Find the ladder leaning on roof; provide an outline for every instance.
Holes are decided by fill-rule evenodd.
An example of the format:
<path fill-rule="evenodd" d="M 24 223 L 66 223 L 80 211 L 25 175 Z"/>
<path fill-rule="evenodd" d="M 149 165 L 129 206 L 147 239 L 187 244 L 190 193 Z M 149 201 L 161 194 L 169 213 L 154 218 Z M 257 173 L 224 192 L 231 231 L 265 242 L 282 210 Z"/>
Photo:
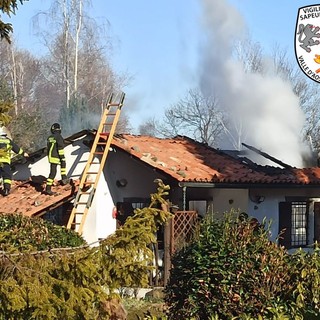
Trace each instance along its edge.
<path fill-rule="evenodd" d="M 125 94 L 121 92 L 120 96 L 116 96 L 117 102 L 114 101 L 114 94 L 109 95 L 100 123 L 85 167 L 81 178 L 78 191 L 75 199 L 73 208 L 67 225 L 67 229 L 73 229 L 80 234 L 82 233 L 85 221 L 93 200 L 99 179 L 105 163 L 116 128 L 119 119 L 125 96 Z M 100 161 L 96 156 L 101 156 Z"/>

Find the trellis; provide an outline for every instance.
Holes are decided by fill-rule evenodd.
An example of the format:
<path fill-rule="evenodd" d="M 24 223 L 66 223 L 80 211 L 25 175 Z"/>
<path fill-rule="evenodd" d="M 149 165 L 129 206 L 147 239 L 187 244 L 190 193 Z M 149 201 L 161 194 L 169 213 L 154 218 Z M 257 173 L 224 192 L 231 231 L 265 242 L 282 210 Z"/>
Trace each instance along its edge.
<path fill-rule="evenodd" d="M 171 253 L 173 253 L 177 250 L 180 249 L 189 243 L 192 239 L 196 231 L 198 224 L 199 220 L 197 211 L 176 211 L 172 220 L 171 229 Z"/>
<path fill-rule="evenodd" d="M 153 279 L 155 285 L 163 282 L 165 286 L 168 280 L 171 267 L 171 259 L 174 252 L 182 248 L 188 244 L 193 238 L 198 229 L 199 221 L 199 217 L 197 211 L 173 211 L 173 217 L 165 227 L 164 234 L 164 247 L 163 268 L 160 270 L 158 266 L 156 266 L 156 273 L 157 275 L 155 279 Z M 156 260 L 158 257 L 156 253 Z"/>

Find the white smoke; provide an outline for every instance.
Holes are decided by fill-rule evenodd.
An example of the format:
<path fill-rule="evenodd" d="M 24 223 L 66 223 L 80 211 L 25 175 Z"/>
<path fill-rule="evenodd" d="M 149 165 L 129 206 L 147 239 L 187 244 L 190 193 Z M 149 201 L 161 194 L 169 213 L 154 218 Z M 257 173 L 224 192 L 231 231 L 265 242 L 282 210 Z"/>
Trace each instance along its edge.
<path fill-rule="evenodd" d="M 240 136 L 241 141 L 253 146 L 286 163 L 298 167 L 303 167 L 303 150 L 300 137 L 305 118 L 300 106 L 298 97 L 294 94 L 290 85 L 275 74 L 266 59 L 265 63 L 269 72 L 265 75 L 250 73 L 246 73 L 241 64 L 232 57 L 232 48 L 234 41 L 240 40 L 245 34 L 245 24 L 240 14 L 225 0 L 201 0 L 203 11 L 204 41 L 202 45 L 200 67 L 201 71 L 200 86 L 204 94 L 210 94 L 215 93 L 218 97 L 221 105 L 229 115 L 229 122 L 234 124 L 232 132 L 232 137 Z"/>

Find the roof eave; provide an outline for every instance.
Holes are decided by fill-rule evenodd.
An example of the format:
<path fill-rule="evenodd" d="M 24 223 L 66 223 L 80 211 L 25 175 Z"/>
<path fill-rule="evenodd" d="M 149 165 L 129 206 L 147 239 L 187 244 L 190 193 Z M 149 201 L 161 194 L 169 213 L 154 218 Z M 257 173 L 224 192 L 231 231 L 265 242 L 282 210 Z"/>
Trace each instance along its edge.
<path fill-rule="evenodd" d="M 275 188 L 273 189 L 280 188 L 284 188 L 288 189 L 293 188 L 302 188 L 300 187 L 309 188 L 320 188 L 320 184 L 307 184 L 303 183 L 295 184 L 281 184 L 283 183 L 275 184 L 252 183 L 222 183 L 216 182 L 218 183 L 206 182 L 195 182 L 185 181 L 181 181 L 178 183 L 179 187 L 205 188 L 233 188 L 237 189 L 250 188 Z"/>

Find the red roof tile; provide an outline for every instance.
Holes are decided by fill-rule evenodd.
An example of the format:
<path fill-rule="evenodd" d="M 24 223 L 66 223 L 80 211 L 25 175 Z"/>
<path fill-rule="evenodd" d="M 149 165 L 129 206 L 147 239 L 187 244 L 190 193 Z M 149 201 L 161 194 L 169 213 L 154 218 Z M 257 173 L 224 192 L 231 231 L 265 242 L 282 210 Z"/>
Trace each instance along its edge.
<path fill-rule="evenodd" d="M 259 184 L 285 186 L 303 185 L 320 186 L 320 168 L 288 168 L 284 169 L 277 167 L 263 166 L 248 164 L 242 158 L 237 159 L 219 150 L 212 148 L 188 138 L 179 136 L 175 138 L 163 139 L 146 136 L 124 135 L 118 135 L 114 137 L 112 145 L 119 148 L 149 165 L 181 182 L 205 182 L 219 184 L 248 185 Z M 58 195 L 50 196 L 43 194 L 44 181 L 42 176 L 42 182 L 36 181 L 35 177 L 31 177 L 31 180 L 22 182 L 13 181 L 11 193 L 6 197 L 0 196 L 0 213 L 6 214 L 11 213 L 21 213 L 28 216 L 40 215 L 64 203 L 72 200 L 76 193 L 79 181 L 72 182 L 72 185 L 62 186 L 57 184 L 52 188 Z"/>
<path fill-rule="evenodd" d="M 182 182 L 204 182 L 230 184 L 274 184 L 278 185 L 287 184 L 320 184 L 320 168 L 307 168 L 303 169 L 291 168 L 282 169 L 284 168 L 266 166 L 252 165 L 245 162 L 241 158 L 237 159 L 219 150 L 215 149 L 186 137 L 179 136 L 174 138 L 162 139 L 156 137 L 128 135 L 115 136 L 113 140 L 113 145 L 118 147 L 161 171 Z"/>
<path fill-rule="evenodd" d="M 32 216 L 39 215 L 70 200 L 74 197 L 76 190 L 76 186 L 80 183 L 71 181 L 70 185 L 62 186 L 57 183 L 51 189 L 58 194 L 51 196 L 47 195 L 42 192 L 44 187 L 30 180 L 25 182 L 17 181 L 12 181 L 12 186 L 10 194 L 6 197 L 0 196 L 0 214 L 20 213 L 27 216 Z"/>

